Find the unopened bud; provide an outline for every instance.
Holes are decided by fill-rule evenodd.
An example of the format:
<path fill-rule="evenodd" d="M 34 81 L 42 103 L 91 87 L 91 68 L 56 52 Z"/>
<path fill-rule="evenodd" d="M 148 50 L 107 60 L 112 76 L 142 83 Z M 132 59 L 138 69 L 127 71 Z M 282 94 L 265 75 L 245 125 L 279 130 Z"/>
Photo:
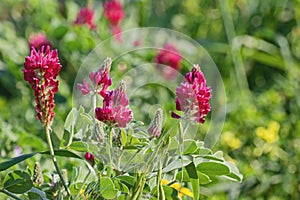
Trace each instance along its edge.
<path fill-rule="evenodd" d="M 149 134 L 150 134 L 154 137 L 159 137 L 161 133 L 163 120 L 163 110 L 160 108 L 158 108 L 153 119 L 150 124 L 148 130 L 147 130 Z"/>
<path fill-rule="evenodd" d="M 112 61 L 112 59 L 108 57 L 104 60 L 103 65 L 103 67 L 104 71 L 109 72 L 111 67 Z"/>
<path fill-rule="evenodd" d="M 42 172 L 39 162 L 36 162 L 34 166 L 33 182 L 39 186 L 41 186 L 42 185 L 44 181 Z"/>
<path fill-rule="evenodd" d="M 93 165 L 94 163 L 94 155 L 90 153 L 87 152 L 87 154 L 86 152 L 84 156 L 85 158 L 89 163 Z"/>
<path fill-rule="evenodd" d="M 62 171 L 62 176 L 64 180 L 64 182 L 68 185 L 69 184 L 68 179 L 68 174 L 66 169 L 62 169 L 61 173 Z"/>

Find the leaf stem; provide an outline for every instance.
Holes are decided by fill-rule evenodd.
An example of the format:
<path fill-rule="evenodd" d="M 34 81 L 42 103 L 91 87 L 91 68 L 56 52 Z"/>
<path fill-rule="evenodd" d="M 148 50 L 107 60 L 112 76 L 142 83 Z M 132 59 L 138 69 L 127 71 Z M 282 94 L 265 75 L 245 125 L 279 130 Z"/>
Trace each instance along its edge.
<path fill-rule="evenodd" d="M 56 170 L 65 189 L 67 193 L 70 197 L 71 200 L 74 198 L 72 197 L 69 189 L 63 177 L 57 162 L 57 159 L 56 159 L 54 151 L 50 133 L 51 129 L 49 126 L 46 126 L 45 128 L 47 140 L 51 156 L 53 162 Z"/>

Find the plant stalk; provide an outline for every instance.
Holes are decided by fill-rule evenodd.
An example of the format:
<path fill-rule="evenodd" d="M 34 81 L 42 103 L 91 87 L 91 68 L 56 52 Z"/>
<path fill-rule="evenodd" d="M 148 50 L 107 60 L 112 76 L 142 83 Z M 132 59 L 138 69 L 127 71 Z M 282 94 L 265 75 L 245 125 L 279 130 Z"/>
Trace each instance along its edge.
<path fill-rule="evenodd" d="M 112 128 L 110 127 L 108 131 L 108 143 L 107 147 L 109 159 L 109 164 L 107 168 L 107 176 L 110 177 L 111 177 L 112 167 L 112 156 L 111 152 L 112 148 Z"/>
<path fill-rule="evenodd" d="M 65 189 L 67 193 L 70 197 L 71 200 L 73 200 L 73 197 L 72 197 L 69 189 L 63 177 L 57 162 L 57 159 L 56 159 L 54 151 L 52 142 L 51 137 L 50 130 L 52 129 L 48 126 L 45 127 L 47 140 L 51 156 L 53 162 L 56 170 Z"/>

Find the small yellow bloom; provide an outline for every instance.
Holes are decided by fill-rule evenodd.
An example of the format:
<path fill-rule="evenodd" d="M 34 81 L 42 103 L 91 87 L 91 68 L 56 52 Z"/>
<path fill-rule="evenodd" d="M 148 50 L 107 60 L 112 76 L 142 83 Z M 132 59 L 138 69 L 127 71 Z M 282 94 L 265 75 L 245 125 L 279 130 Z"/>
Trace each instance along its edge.
<path fill-rule="evenodd" d="M 86 191 L 83 189 L 81 189 L 79 193 L 83 198 L 84 196 L 84 199 L 88 199 L 89 198 L 89 194 L 88 193 L 85 197 L 84 192 Z"/>
<path fill-rule="evenodd" d="M 179 196 L 183 197 L 181 196 L 185 195 L 186 196 L 193 197 L 193 193 L 192 192 L 189 188 L 183 187 L 182 187 L 179 192 Z"/>
<path fill-rule="evenodd" d="M 172 184 L 171 183 L 170 187 L 178 191 L 178 196 L 181 197 L 186 196 L 193 197 L 193 193 L 192 192 L 189 188 L 183 187 L 182 187 L 180 183 L 176 182 Z M 162 185 L 167 186 L 169 182 L 168 180 L 164 179 L 162 179 L 161 182 Z"/>
<path fill-rule="evenodd" d="M 232 132 L 226 132 L 222 134 L 222 138 L 223 142 L 227 144 L 230 148 L 234 150 L 234 149 L 238 149 L 242 145 L 241 141 L 237 138 L 235 136 Z"/>
<path fill-rule="evenodd" d="M 274 121 L 273 121 L 269 123 L 267 128 L 262 127 L 258 127 L 256 130 L 256 135 L 264 140 L 268 143 L 272 143 L 277 141 L 279 138 L 278 134 L 280 129 L 280 124 L 278 122 Z"/>

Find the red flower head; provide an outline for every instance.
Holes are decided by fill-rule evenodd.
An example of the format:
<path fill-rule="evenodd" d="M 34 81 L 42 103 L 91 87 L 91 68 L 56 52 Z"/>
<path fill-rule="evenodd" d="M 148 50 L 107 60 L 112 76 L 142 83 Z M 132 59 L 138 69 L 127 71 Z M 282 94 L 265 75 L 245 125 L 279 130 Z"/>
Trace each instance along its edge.
<path fill-rule="evenodd" d="M 123 8 L 121 4 L 121 3 L 116 0 L 110 0 L 104 3 L 104 17 L 109 20 L 110 25 L 113 26 L 118 26 L 120 22 L 121 22 L 124 17 L 124 13 Z"/>
<path fill-rule="evenodd" d="M 93 87 L 92 90 L 90 85 L 86 79 L 83 80 L 83 84 L 78 84 L 77 87 L 82 93 L 84 95 L 89 94 L 91 91 L 95 93 L 99 93 L 102 97 L 105 97 L 107 95 L 108 91 L 107 92 L 108 87 L 112 84 L 112 81 L 110 77 L 109 78 L 109 73 L 112 61 L 111 58 L 106 58 L 103 64 L 98 71 L 92 72 L 89 74 L 89 78 L 92 83 Z"/>
<path fill-rule="evenodd" d="M 123 81 L 121 81 L 119 85 L 116 89 L 112 91 L 104 98 L 103 103 L 103 108 L 96 108 L 95 111 L 95 117 L 100 121 L 111 124 L 117 124 L 118 126 L 123 128 L 131 121 L 132 117 L 132 111 L 128 109 L 129 101 L 126 95 L 126 90 L 125 85 Z"/>
<path fill-rule="evenodd" d="M 95 23 L 94 22 L 94 11 L 91 9 L 87 7 L 83 7 L 85 8 L 81 8 L 74 23 L 79 25 L 86 24 L 91 28 L 89 29 L 95 29 L 96 27 Z"/>
<path fill-rule="evenodd" d="M 205 78 L 198 65 L 194 65 L 192 71 L 186 74 L 184 80 L 181 84 L 176 90 L 176 110 L 181 111 L 185 114 L 182 117 L 173 112 L 171 113 L 173 118 L 181 118 L 190 119 L 199 123 L 204 123 L 206 115 L 210 112 L 210 106 L 209 101 L 211 97 L 211 91 L 210 87 L 207 87 Z"/>
<path fill-rule="evenodd" d="M 36 34 L 30 34 L 29 39 L 29 44 L 30 50 L 33 46 L 36 50 L 38 50 L 42 47 L 40 46 L 47 46 L 47 45 L 51 46 L 50 40 L 49 42 L 45 34 L 43 33 L 38 33 Z"/>
<path fill-rule="evenodd" d="M 56 79 L 62 67 L 59 61 L 57 50 L 50 51 L 50 46 L 42 46 L 40 50 L 36 51 L 33 47 L 30 56 L 27 56 L 25 59 L 23 72 L 25 81 L 29 82 L 29 83 L 34 91 L 36 105 L 37 117 L 44 127 L 50 126 L 54 118 L 54 114 L 53 110 L 55 106 L 54 99 L 54 95 L 58 90 L 58 86 L 59 82 Z"/>
<path fill-rule="evenodd" d="M 163 48 L 164 49 L 160 50 L 155 59 L 155 62 L 158 63 L 157 67 L 162 73 L 164 77 L 168 79 L 172 79 L 176 74 L 177 73 L 176 70 L 179 70 L 181 67 L 180 63 L 182 59 L 182 57 L 177 49 L 174 45 L 170 43 L 166 43 Z M 172 70 L 169 68 L 162 65 L 166 65 L 170 67 L 175 70 Z"/>

